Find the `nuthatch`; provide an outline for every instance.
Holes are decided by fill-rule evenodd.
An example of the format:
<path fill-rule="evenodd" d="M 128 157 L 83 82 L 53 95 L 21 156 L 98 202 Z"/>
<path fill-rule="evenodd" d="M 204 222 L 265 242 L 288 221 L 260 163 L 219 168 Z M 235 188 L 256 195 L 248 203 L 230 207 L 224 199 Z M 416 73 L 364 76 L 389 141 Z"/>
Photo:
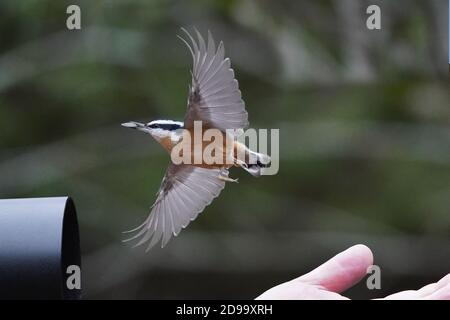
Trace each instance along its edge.
<path fill-rule="evenodd" d="M 223 42 L 220 42 L 217 48 L 209 31 L 207 43 L 196 29 L 198 42 L 183 28 L 191 44 L 181 37 L 179 37 L 187 46 L 193 58 L 192 80 L 189 91 L 186 115 L 183 122 L 168 120 L 155 120 L 145 124 L 133 121 L 122 124 L 123 126 L 136 129 L 149 134 L 170 153 L 176 148 L 182 146 L 192 150 L 196 149 L 196 139 L 187 138 L 195 135 L 195 123 L 201 123 L 201 129 L 217 129 L 226 141 L 231 141 L 230 145 L 226 143 L 219 149 L 223 156 L 223 161 L 215 162 L 206 161 L 176 164 L 171 160 L 163 179 L 155 202 L 151 208 L 151 212 L 142 225 L 128 232 L 137 232 L 134 236 L 126 241 L 141 238 L 136 246 L 150 241 L 147 250 L 159 242 L 163 248 L 174 234 L 175 236 L 202 212 L 223 189 L 226 181 L 237 182 L 228 176 L 228 169 L 233 166 L 241 167 L 254 176 L 259 176 L 262 169 L 270 163 L 270 156 L 252 151 L 242 143 L 237 141 L 238 132 L 242 132 L 248 125 L 248 116 L 229 58 L 225 58 Z M 204 151 L 205 146 L 202 140 L 199 150 Z M 237 157 L 241 153 L 245 157 Z M 231 156 L 232 162 L 227 161 Z"/>

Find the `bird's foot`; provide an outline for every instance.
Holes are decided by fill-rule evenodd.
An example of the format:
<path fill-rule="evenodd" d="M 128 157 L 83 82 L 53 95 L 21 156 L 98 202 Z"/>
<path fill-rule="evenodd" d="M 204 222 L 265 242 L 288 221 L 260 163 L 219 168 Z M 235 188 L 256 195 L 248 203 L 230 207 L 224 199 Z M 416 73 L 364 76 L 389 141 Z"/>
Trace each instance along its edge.
<path fill-rule="evenodd" d="M 238 179 L 233 179 L 227 176 L 219 175 L 218 178 L 223 181 L 227 182 L 231 182 L 238 183 Z"/>
<path fill-rule="evenodd" d="M 239 159 L 234 159 L 234 161 L 235 165 L 243 168 L 248 168 L 248 165 L 243 161 Z"/>

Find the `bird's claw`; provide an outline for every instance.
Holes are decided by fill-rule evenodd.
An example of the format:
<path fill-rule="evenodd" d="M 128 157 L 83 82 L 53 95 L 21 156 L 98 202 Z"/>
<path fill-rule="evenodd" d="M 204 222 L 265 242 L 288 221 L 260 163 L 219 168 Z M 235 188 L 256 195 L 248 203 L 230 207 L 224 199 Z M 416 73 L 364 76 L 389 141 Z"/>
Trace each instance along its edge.
<path fill-rule="evenodd" d="M 236 163 L 234 164 L 243 168 L 248 168 L 248 165 L 243 161 L 239 159 L 235 159 L 234 162 Z"/>
<path fill-rule="evenodd" d="M 238 183 L 238 179 L 233 179 L 227 176 L 219 175 L 218 178 L 223 181 L 227 182 L 231 182 Z"/>

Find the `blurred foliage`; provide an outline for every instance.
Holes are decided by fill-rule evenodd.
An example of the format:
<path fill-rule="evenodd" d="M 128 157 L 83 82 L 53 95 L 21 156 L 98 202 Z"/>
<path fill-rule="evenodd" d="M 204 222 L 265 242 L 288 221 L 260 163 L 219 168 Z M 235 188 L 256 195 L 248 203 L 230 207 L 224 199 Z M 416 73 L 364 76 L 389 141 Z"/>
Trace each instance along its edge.
<path fill-rule="evenodd" d="M 78 208 L 82 241 L 85 298 L 252 298 L 273 285 L 300 275 L 350 244 L 361 242 L 371 246 L 383 274 L 382 291 L 370 292 L 361 285 L 349 292 L 353 298 L 373 297 L 433 282 L 450 271 L 450 119 L 447 56 L 447 1 L 367 1 L 363 0 L 283 1 L 236 0 L 232 1 L 180 1 L 160 0 L 95 1 L 3 0 L 0 4 L 0 194 L 2 198 L 71 195 Z M 121 243 L 123 230 L 131 229 L 146 217 L 170 158 L 151 138 L 120 127 L 120 123 L 128 120 L 183 119 L 191 61 L 187 49 L 176 37 L 180 26 L 211 30 L 216 39 L 224 40 L 227 54 L 231 59 L 248 109 L 252 128 L 281 128 L 280 174 L 256 179 L 235 169 L 230 174 L 241 182 L 229 185 L 193 224 L 163 250 L 156 249 L 149 254 Z M 382 6 L 382 31 L 367 31 L 365 8 L 371 3 Z M 65 26 L 67 5 L 79 3 L 82 13 L 82 30 L 68 31 Z"/>

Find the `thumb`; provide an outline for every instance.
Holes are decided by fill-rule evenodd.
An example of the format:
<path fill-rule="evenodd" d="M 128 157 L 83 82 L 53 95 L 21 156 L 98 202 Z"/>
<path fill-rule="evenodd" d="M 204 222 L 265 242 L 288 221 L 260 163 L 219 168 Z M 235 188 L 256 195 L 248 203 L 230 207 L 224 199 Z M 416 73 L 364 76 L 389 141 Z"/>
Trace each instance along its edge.
<path fill-rule="evenodd" d="M 367 246 L 359 244 L 351 247 L 348 249 L 338 254 L 312 271 L 300 277 L 295 280 L 314 285 L 319 286 L 329 291 L 336 292 L 340 292 L 344 291 L 360 281 L 367 273 L 367 268 L 373 264 L 373 255 L 371 251 Z"/>

